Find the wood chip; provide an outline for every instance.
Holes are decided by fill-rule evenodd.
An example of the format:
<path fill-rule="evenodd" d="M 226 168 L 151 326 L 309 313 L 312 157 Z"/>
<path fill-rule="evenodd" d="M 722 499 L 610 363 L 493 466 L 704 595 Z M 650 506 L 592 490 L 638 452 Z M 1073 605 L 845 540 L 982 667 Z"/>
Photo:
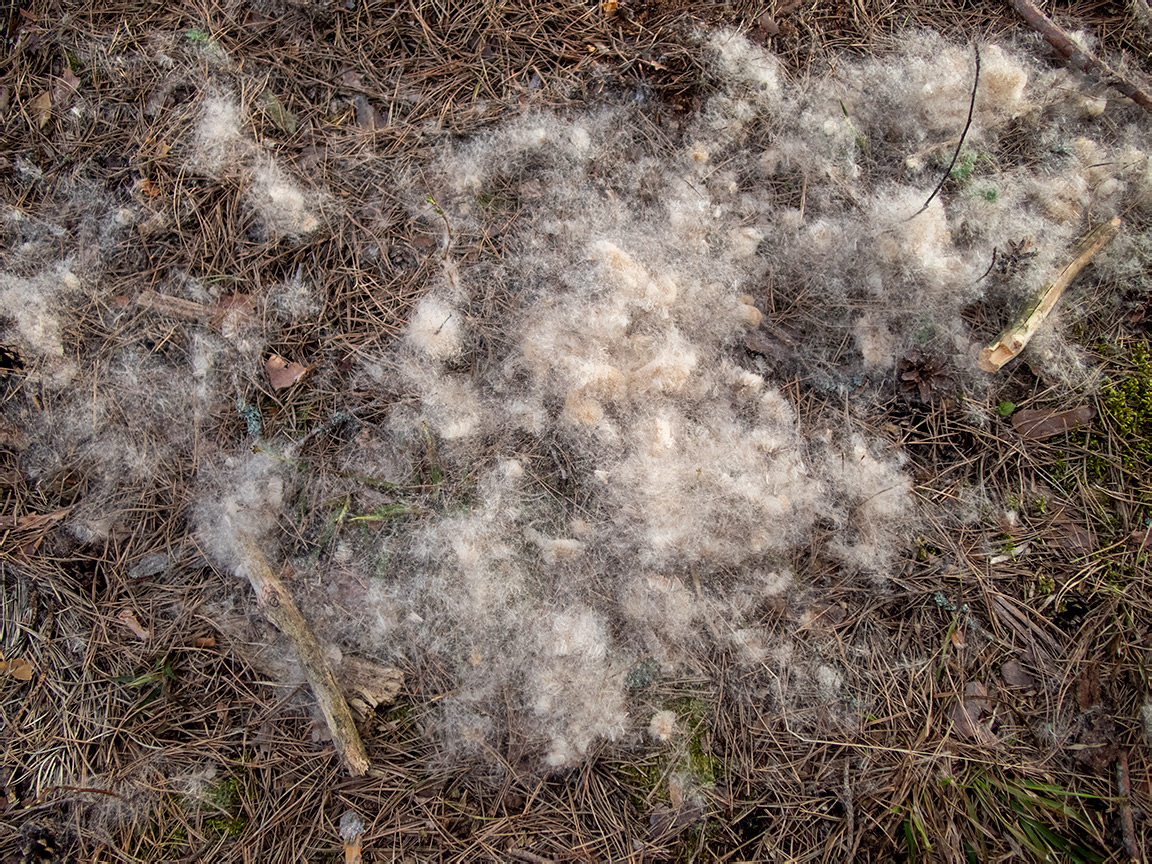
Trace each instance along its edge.
<path fill-rule="evenodd" d="M 1098 225 L 1080 240 L 1072 251 L 1072 258 L 1037 294 L 1024 308 L 1017 319 L 1002 332 L 996 341 L 981 351 L 979 365 L 984 372 L 996 372 L 1006 363 L 1020 354 L 1046 319 L 1060 298 L 1063 292 L 1087 264 L 1119 234 L 1121 220 L 1117 217 L 1108 222 Z"/>
<path fill-rule="evenodd" d="M 353 809 L 344 813 L 339 822 L 339 826 L 343 847 L 345 864 L 362 864 L 362 838 L 365 826 L 362 818 Z"/>
<path fill-rule="evenodd" d="M 140 624 L 138 620 L 130 610 L 125 609 L 120 612 L 117 619 L 135 636 L 142 641 L 148 641 L 151 637 L 150 632 Z"/>

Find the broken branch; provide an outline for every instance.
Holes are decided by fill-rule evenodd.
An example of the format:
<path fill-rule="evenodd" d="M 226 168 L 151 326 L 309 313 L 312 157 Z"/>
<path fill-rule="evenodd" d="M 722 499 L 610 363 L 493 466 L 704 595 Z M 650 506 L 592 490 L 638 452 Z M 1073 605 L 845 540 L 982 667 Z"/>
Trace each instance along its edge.
<path fill-rule="evenodd" d="M 1080 46 L 1058 25 L 1049 18 L 1030 0 L 1012 0 L 1013 7 L 1027 22 L 1034 29 L 1074 67 L 1087 74 L 1098 73 L 1108 84 L 1127 96 L 1147 111 L 1152 113 L 1152 99 L 1135 85 L 1120 75 L 1105 62 Z"/>
<path fill-rule="evenodd" d="M 1016 321 L 1003 331 L 995 342 L 982 350 L 979 359 L 979 367 L 986 372 L 996 372 L 1007 362 L 1020 354 L 1052 310 L 1066 288 L 1092 259 L 1116 237 L 1122 220 L 1117 217 L 1109 222 L 1098 225 L 1077 243 L 1073 250 L 1073 258 L 1057 275 L 1054 279 L 1040 290 L 1034 300 L 1023 311 Z"/>
<path fill-rule="evenodd" d="M 344 696 L 316 638 L 300 613 L 291 595 L 269 566 L 262 552 L 250 538 L 242 537 L 238 541 L 242 551 L 241 563 L 236 567 L 237 575 L 247 578 L 256 593 L 258 605 L 276 628 L 288 638 L 306 674 L 337 749 L 353 775 L 362 777 L 369 768 L 367 754 Z"/>

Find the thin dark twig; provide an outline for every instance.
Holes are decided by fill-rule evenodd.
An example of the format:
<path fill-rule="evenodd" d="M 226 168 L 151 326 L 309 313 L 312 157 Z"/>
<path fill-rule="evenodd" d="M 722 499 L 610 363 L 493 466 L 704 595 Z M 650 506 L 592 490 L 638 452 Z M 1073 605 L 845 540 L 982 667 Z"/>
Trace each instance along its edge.
<path fill-rule="evenodd" d="M 982 281 L 991 273 L 997 262 L 998 249 L 994 247 L 991 261 L 988 267 L 981 276 L 972 283 L 974 285 Z"/>
<path fill-rule="evenodd" d="M 934 199 L 939 193 L 949 178 L 957 161 L 974 116 L 974 109 L 980 76 L 981 60 L 978 46 L 974 46 L 975 58 L 975 74 L 967 119 L 958 141 L 952 158 L 939 182 L 931 194 L 919 210 L 903 221 L 910 221 L 926 211 Z"/>

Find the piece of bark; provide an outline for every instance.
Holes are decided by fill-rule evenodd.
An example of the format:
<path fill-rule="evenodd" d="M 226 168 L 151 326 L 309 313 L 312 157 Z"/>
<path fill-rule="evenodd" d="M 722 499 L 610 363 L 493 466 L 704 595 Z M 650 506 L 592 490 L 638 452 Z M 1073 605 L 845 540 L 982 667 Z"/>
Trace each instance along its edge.
<path fill-rule="evenodd" d="M 344 692 L 351 708 L 367 718 L 379 705 L 389 704 L 394 701 L 403 683 L 403 673 L 394 667 L 386 666 L 352 655 L 344 655 L 340 661 L 338 676 L 342 691 Z"/>
<path fill-rule="evenodd" d="M 1073 259 L 1062 268 L 1055 278 L 1040 290 L 1033 302 L 1026 307 L 1017 319 L 1002 332 L 996 341 L 981 351 L 979 365 L 984 372 L 996 372 L 1007 362 L 1020 354 L 1053 309 L 1064 291 L 1086 265 L 1113 240 L 1119 231 L 1121 220 L 1117 217 L 1108 222 L 1098 225 L 1080 240 L 1073 250 Z"/>
<path fill-rule="evenodd" d="M 211 319 L 214 311 L 211 307 L 198 303 L 167 295 L 160 294 L 151 290 L 144 290 L 139 295 L 136 301 L 139 306 L 146 309 L 190 321 L 206 321 Z"/>
<path fill-rule="evenodd" d="M 236 574 L 248 579 L 256 594 L 258 606 L 275 627 L 287 637 L 308 679 L 338 751 L 353 775 L 362 777 L 369 767 L 367 755 L 350 710 L 334 674 L 324 656 L 321 646 L 300 613 L 290 593 L 269 566 L 262 552 L 250 538 L 240 538 L 242 557 Z"/>
<path fill-rule="evenodd" d="M 1065 31 L 1049 18 L 1030 0 L 1012 0 L 1013 7 L 1031 26 L 1075 68 L 1087 74 L 1097 73 L 1108 84 L 1125 95 L 1145 110 L 1152 113 L 1152 99 L 1137 86 L 1120 75 L 1105 62 L 1080 46 Z"/>
<path fill-rule="evenodd" d="M 1095 410 L 1090 406 L 1080 406 L 1064 411 L 1057 411 L 1053 409 L 1028 409 L 1015 412 L 1011 419 L 1015 430 L 1025 439 L 1040 440 L 1075 429 L 1090 422 L 1095 416 Z"/>

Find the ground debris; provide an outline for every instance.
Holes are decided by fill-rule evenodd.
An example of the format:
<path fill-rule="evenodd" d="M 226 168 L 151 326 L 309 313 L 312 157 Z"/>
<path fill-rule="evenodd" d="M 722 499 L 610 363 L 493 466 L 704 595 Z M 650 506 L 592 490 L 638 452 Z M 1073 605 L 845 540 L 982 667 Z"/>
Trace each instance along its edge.
<path fill-rule="evenodd" d="M 1024 438 L 1030 440 L 1042 440 L 1077 428 L 1091 422 L 1096 415 L 1095 408 L 1085 405 L 1065 410 L 1045 409 L 1028 409 L 1017 411 L 1012 415 L 1011 422 L 1018 433 Z"/>

